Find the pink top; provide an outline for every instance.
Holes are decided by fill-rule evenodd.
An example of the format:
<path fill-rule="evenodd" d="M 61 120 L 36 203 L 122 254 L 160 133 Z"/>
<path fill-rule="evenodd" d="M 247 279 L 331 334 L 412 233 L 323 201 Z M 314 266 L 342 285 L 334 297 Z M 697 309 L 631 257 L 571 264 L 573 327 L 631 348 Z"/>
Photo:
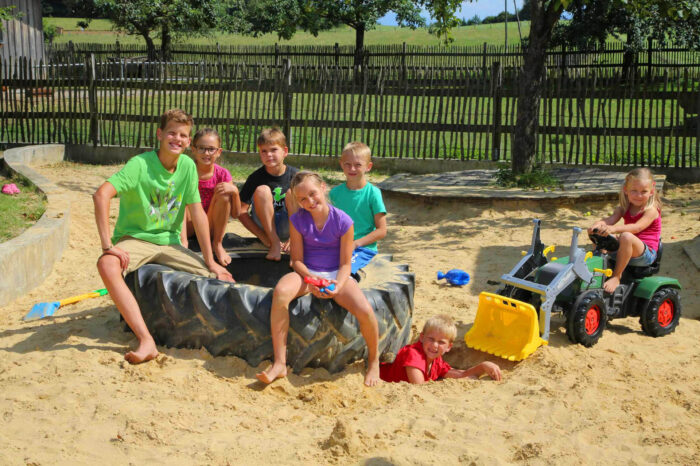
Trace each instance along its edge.
<path fill-rule="evenodd" d="M 228 170 L 214 163 L 214 173 L 212 177 L 206 180 L 199 180 L 199 185 L 198 185 L 202 206 L 205 212 L 207 212 L 213 196 L 216 185 L 222 182 L 232 182 L 232 176 Z"/>
<path fill-rule="evenodd" d="M 657 251 L 660 240 L 661 230 L 661 215 L 659 210 L 659 215 L 651 223 L 647 228 L 636 234 L 637 237 L 652 250 Z M 623 215 L 624 225 L 636 223 L 643 215 L 645 211 L 642 211 L 638 214 L 634 216 L 630 216 L 629 209 Z"/>

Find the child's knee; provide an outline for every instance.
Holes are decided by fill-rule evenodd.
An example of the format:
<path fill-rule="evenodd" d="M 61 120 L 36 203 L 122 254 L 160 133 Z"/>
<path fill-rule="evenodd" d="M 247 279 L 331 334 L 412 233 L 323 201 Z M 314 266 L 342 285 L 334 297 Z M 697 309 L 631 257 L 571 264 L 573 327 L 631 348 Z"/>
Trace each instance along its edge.
<path fill-rule="evenodd" d="M 107 254 L 103 254 L 98 260 L 96 265 L 99 273 L 102 277 L 112 274 L 117 270 L 121 275 L 121 269 L 118 258 L 112 255 Z"/>
<path fill-rule="evenodd" d="M 271 199 L 272 197 L 272 192 L 269 186 L 265 185 L 260 185 L 255 189 L 253 197 L 255 199 Z"/>
<path fill-rule="evenodd" d="M 620 234 L 619 238 L 619 242 L 622 243 L 629 243 L 633 242 L 636 237 L 635 235 L 629 232 L 624 232 Z"/>

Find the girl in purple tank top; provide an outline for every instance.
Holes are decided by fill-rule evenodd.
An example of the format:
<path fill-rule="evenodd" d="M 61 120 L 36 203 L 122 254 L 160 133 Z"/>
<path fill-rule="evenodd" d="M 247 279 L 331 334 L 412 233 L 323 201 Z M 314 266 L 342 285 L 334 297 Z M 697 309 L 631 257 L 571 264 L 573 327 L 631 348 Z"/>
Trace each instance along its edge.
<path fill-rule="evenodd" d="M 291 181 L 290 188 L 300 208 L 297 212 L 290 216 L 290 236 L 291 264 L 294 271 L 283 276 L 274 289 L 271 310 L 271 331 L 274 359 L 272 366 L 256 375 L 259 380 L 267 384 L 287 375 L 286 360 L 287 338 L 289 324 L 288 305 L 295 298 L 311 293 L 318 298 L 334 300 L 357 318 L 361 332 L 368 347 L 368 363 L 364 383 L 368 386 L 379 384 L 378 326 L 374 311 L 354 279 L 350 277 L 354 237 L 353 223 L 348 215 L 328 204 L 326 196 L 326 185 L 317 174 L 305 170 L 297 173 Z M 306 282 L 305 279 L 324 279 L 335 286 L 327 285 L 322 293 L 319 287 Z"/>
<path fill-rule="evenodd" d="M 597 222 L 587 231 L 591 234 L 595 228 L 598 234 L 605 236 L 609 234 L 619 234 L 618 238 L 620 246 L 617 252 L 615 269 L 612 276 L 604 283 L 604 290 L 609 293 L 613 293 L 620 283 L 622 273 L 627 265 L 638 266 L 647 266 L 652 264 L 656 259 L 661 233 L 661 201 L 656 190 L 652 172 L 646 168 L 637 168 L 628 173 L 620 192 L 620 205 L 616 207 L 612 215 Z M 624 222 L 620 225 L 616 225 L 621 218 Z"/>

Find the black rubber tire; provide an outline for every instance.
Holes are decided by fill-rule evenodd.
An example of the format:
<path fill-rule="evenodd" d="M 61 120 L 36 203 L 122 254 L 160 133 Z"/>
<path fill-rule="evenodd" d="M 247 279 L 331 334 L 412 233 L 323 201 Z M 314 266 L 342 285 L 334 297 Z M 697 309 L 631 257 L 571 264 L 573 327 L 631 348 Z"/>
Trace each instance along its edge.
<path fill-rule="evenodd" d="M 276 267 L 289 272 L 288 263 L 272 263 L 264 259 L 265 250 L 234 255 L 230 269 L 240 283 L 236 270 L 257 279 L 262 275 L 269 283 L 264 286 L 241 283 L 234 284 L 176 271 L 162 265 L 148 264 L 125 277 L 126 283 L 135 296 L 149 330 L 158 344 L 168 347 L 189 348 L 206 348 L 212 356 L 233 355 L 244 359 L 255 367 L 263 360 L 272 358 L 272 347 L 270 335 L 270 310 L 272 295 L 271 277 L 249 271 L 252 261 L 246 266 L 240 266 L 246 261 L 257 260 L 271 271 Z M 306 366 L 323 367 L 332 373 L 341 370 L 350 362 L 366 357 L 367 349 L 355 317 L 331 300 L 318 299 L 309 294 L 291 302 L 287 362 L 296 373 Z M 375 311 L 379 329 L 379 355 L 394 354 L 407 343 L 410 336 L 415 282 L 413 273 L 408 272 L 408 266 L 393 263 L 390 255 L 377 255 L 364 270 L 365 274 L 360 286 Z"/>
<path fill-rule="evenodd" d="M 643 310 L 640 316 L 640 322 L 644 333 L 653 337 L 660 337 L 674 332 L 679 322 L 681 314 L 681 308 L 680 297 L 677 289 L 673 288 L 661 288 L 656 291 Z"/>
<path fill-rule="evenodd" d="M 598 294 L 590 293 L 580 297 L 571 310 L 567 313 L 566 320 L 567 335 L 570 341 L 574 343 L 578 343 L 586 347 L 590 347 L 596 344 L 604 332 L 607 320 L 607 308 L 604 300 Z M 591 321 L 587 322 L 590 317 L 589 312 L 593 312 L 597 315 L 595 328 L 591 328 Z"/>

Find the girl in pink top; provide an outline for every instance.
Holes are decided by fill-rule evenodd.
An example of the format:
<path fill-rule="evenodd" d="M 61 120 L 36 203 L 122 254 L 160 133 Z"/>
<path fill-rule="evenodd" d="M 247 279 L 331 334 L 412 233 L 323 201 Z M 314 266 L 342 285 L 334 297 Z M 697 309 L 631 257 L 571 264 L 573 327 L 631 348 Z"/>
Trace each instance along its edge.
<path fill-rule="evenodd" d="M 202 207 L 207 214 L 214 256 L 221 265 L 226 266 L 231 262 L 231 258 L 222 245 L 229 216 L 237 219 L 241 209 L 238 189 L 232 182 L 232 178 L 229 171 L 215 163 L 221 155 L 221 141 L 217 132 L 210 128 L 203 128 L 196 133 L 192 142 L 192 150 L 196 165 L 199 179 L 199 190 Z M 188 247 L 188 238 L 194 234 L 194 228 L 191 220 L 186 214 L 182 231 L 181 240 L 183 246 Z"/>
<path fill-rule="evenodd" d="M 618 238 L 620 245 L 617 252 L 615 269 L 612 276 L 604 284 L 604 290 L 609 293 L 613 293 L 620 283 L 622 273 L 627 265 L 640 266 L 649 266 L 655 261 L 659 245 L 661 229 L 661 201 L 656 190 L 652 172 L 646 168 L 637 168 L 628 173 L 620 192 L 620 204 L 610 216 L 597 222 L 587 231 L 591 234 L 595 228 L 598 234 L 605 236 L 609 234 L 619 234 Z M 622 225 L 616 225 L 621 218 L 625 221 Z"/>

